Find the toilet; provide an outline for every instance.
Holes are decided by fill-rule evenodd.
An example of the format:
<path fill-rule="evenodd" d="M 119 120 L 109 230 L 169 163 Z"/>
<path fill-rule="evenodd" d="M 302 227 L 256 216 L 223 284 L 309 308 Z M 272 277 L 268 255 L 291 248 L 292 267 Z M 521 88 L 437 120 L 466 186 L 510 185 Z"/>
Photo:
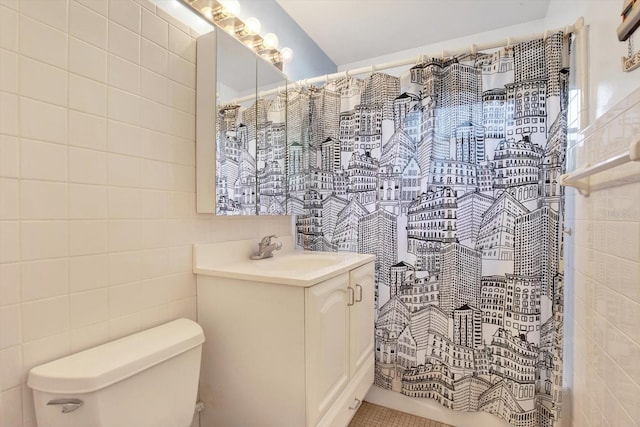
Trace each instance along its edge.
<path fill-rule="evenodd" d="M 38 427 L 186 427 L 191 425 L 195 409 L 200 368 L 201 352 L 204 337 L 202 329 L 197 323 L 187 319 L 180 319 L 35 367 L 30 371 L 27 384 L 33 391 L 37 423 Z"/>

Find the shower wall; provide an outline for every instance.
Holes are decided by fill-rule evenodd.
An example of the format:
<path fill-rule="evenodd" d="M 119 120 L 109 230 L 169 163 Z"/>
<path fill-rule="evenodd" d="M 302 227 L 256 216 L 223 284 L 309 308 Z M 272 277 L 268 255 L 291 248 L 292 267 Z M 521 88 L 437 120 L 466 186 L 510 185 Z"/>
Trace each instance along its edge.
<path fill-rule="evenodd" d="M 592 192 L 587 198 L 582 196 L 572 189 L 567 189 L 566 226 L 572 229 L 572 235 L 566 238 L 566 280 L 565 343 L 567 364 L 574 367 L 565 369 L 570 390 L 564 405 L 567 420 L 572 419 L 572 426 L 640 426 L 640 329 L 640 217 L 640 163 L 631 163 L 592 177 L 592 183 L 615 183 L 615 180 L 627 179 L 633 182 Z M 640 88 L 605 113 L 568 145 L 568 169 L 572 170 L 603 160 L 628 149 L 629 144 L 640 137 Z"/>

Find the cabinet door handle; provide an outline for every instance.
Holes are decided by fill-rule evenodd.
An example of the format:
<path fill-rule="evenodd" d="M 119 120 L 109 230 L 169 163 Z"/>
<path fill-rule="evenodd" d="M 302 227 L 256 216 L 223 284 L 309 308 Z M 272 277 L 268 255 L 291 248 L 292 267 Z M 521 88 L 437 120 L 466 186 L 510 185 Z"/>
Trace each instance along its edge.
<path fill-rule="evenodd" d="M 357 284 L 356 285 L 356 291 L 359 293 L 355 294 L 360 296 L 356 296 L 356 302 L 361 302 L 363 297 L 363 290 L 361 285 Z"/>
<path fill-rule="evenodd" d="M 360 399 L 355 398 L 355 402 L 356 402 L 354 406 L 352 408 L 350 405 L 349 410 L 355 410 L 359 409 L 360 406 L 362 402 Z"/>
<path fill-rule="evenodd" d="M 354 299 L 355 293 L 353 288 L 349 287 L 348 286 L 349 299 L 348 306 L 353 306 L 354 304 Z"/>

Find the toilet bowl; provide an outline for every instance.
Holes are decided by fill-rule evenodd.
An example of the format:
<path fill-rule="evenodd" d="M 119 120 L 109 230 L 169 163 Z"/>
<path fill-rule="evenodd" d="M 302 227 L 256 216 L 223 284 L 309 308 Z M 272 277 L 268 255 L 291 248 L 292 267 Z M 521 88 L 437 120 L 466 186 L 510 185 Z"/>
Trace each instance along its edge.
<path fill-rule="evenodd" d="M 196 323 L 187 319 L 180 319 L 35 367 L 30 371 L 27 384 L 33 391 L 37 423 L 38 427 L 188 427 L 192 421 L 196 402 L 202 345 L 204 338 L 202 328 Z"/>

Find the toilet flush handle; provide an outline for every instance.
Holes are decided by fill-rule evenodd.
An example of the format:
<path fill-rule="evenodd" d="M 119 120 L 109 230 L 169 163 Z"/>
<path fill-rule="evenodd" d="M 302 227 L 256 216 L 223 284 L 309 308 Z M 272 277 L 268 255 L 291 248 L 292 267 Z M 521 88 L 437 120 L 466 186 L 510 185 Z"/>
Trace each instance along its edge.
<path fill-rule="evenodd" d="M 60 399 L 55 399 L 48 402 L 47 405 L 62 405 L 61 413 L 69 413 L 74 411 L 78 409 L 83 405 L 83 401 L 79 399 L 71 398 L 64 398 Z"/>

